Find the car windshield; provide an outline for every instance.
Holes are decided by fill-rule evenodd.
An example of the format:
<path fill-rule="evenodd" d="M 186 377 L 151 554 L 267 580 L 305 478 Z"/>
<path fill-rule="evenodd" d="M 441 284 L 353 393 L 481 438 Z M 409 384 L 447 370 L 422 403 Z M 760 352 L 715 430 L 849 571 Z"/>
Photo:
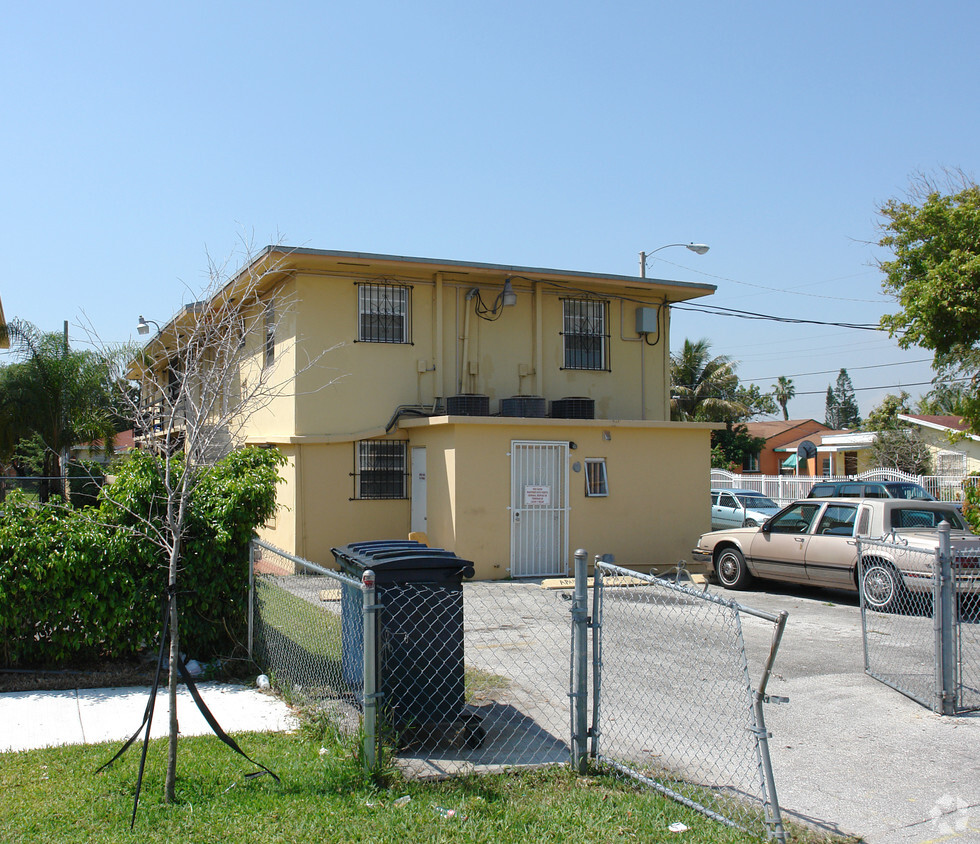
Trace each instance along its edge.
<path fill-rule="evenodd" d="M 930 494 L 917 484 L 912 484 L 895 483 L 886 485 L 892 497 L 910 500 L 934 500 Z"/>
<path fill-rule="evenodd" d="M 772 499 L 760 494 L 742 493 L 735 493 L 736 497 L 742 505 L 749 509 L 764 510 L 770 509 L 778 511 L 779 507 Z"/>

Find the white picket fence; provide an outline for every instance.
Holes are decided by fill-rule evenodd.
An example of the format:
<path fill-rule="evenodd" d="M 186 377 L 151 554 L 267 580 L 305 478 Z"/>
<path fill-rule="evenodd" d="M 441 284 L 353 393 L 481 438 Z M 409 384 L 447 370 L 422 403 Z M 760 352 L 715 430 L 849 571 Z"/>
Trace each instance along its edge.
<path fill-rule="evenodd" d="M 960 502 L 963 497 L 964 484 L 975 484 L 980 478 L 959 475 L 929 476 L 911 475 L 896 469 L 876 468 L 851 476 L 812 476 L 739 474 L 720 469 L 712 469 L 710 475 L 711 488 L 729 488 L 755 490 L 774 500 L 781 505 L 806 497 L 813 485 L 819 482 L 836 481 L 900 481 L 916 483 L 922 486 L 938 499 L 943 501 Z"/>

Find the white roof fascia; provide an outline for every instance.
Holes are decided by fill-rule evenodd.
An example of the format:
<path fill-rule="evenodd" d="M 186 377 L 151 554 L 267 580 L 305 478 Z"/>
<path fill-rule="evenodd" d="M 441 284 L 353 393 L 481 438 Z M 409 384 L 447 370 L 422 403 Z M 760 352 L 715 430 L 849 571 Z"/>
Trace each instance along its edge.
<path fill-rule="evenodd" d="M 897 418 L 904 421 L 923 427 L 947 433 L 952 433 L 972 439 L 975 441 L 980 441 L 980 436 L 974 435 L 958 429 L 932 422 L 927 421 L 902 414 L 898 414 Z"/>

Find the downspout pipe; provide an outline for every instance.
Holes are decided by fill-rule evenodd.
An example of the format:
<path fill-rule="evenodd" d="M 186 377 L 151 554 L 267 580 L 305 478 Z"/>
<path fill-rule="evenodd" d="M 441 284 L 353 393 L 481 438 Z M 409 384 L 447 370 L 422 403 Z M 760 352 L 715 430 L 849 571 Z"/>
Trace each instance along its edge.
<path fill-rule="evenodd" d="M 466 380 L 468 371 L 469 338 L 471 309 L 470 303 L 479 291 L 474 287 L 469 290 L 466 295 L 464 307 L 465 311 L 464 321 L 461 363 L 459 377 L 459 387 L 457 392 L 461 394 L 467 392 L 465 388 L 467 384 Z"/>

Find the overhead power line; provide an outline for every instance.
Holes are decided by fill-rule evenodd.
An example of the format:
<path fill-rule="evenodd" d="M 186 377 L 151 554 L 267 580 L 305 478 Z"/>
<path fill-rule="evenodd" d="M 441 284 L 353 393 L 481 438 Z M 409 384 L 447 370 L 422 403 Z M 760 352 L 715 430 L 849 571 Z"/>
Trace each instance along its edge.
<path fill-rule="evenodd" d="M 781 377 L 793 378 L 827 374 L 834 374 L 839 372 L 840 368 L 836 369 L 776 376 L 752 377 L 739 378 L 740 380 L 751 381 L 756 381 L 775 380 Z M 873 365 L 869 365 L 853 367 L 845 367 L 846 371 L 871 369 L 903 365 L 909 365 L 932 361 L 932 358 L 909 361 L 903 361 Z"/>
<path fill-rule="evenodd" d="M 671 304 L 671 308 L 675 310 L 685 310 L 723 316 L 754 320 L 761 320 L 792 324 L 803 324 L 827 326 L 869 331 L 880 331 L 884 330 L 878 325 L 872 324 L 863 324 L 784 317 L 725 308 L 720 306 L 704 306 Z"/>

